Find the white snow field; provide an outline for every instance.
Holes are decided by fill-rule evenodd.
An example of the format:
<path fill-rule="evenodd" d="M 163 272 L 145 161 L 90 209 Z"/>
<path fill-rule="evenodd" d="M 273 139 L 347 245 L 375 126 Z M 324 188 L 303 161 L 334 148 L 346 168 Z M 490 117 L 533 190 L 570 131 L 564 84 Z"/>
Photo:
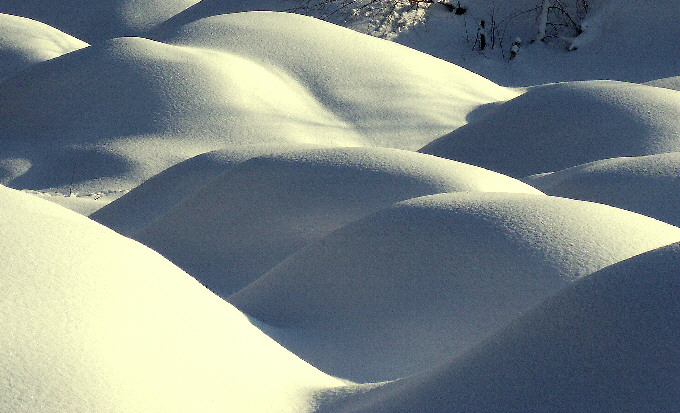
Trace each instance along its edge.
<path fill-rule="evenodd" d="M 444 366 L 345 399 L 324 411 L 337 412 L 436 412 L 472 411 L 479 412 L 518 411 L 674 411 L 680 403 L 680 379 L 677 374 L 680 352 L 677 342 L 680 337 L 680 244 L 674 244 L 610 266 L 565 288 L 516 320 L 465 355 Z"/>
<path fill-rule="evenodd" d="M 655 155 L 607 159 L 573 167 L 558 172 L 529 176 L 525 181 L 551 195 L 598 202 L 643 214 L 680 227 L 680 156 L 680 152 Z"/>
<path fill-rule="evenodd" d="M 633 0 L 461 0 L 463 16 L 434 3 L 415 28 L 397 22 L 376 38 L 370 6 L 344 18 L 341 13 L 319 21 L 319 11 L 285 12 L 308 0 L 0 0 L 0 412 L 303 412 L 316 413 L 373 412 L 680 411 L 680 121 L 680 1 L 641 2 Z M 487 21 L 488 48 L 473 51 L 478 24 Z M 550 5 L 544 39 L 539 41 L 542 4 Z M 521 35 L 520 51 L 509 60 L 510 43 Z M 556 7 L 563 7 L 576 21 L 571 25 Z"/>
<path fill-rule="evenodd" d="M 102 1 L 80 0 L 0 0 L 0 9 L 4 13 L 22 16 L 36 20 L 57 28 L 73 36 L 91 43 L 114 37 L 137 35 L 150 30 L 171 17 L 196 3 L 199 0 L 112 0 Z"/>
<path fill-rule="evenodd" d="M 189 197 L 136 233 L 132 237 L 157 251 L 192 275 L 218 295 L 226 297 L 246 286 L 292 253 L 342 226 L 400 201 L 419 196 L 447 192 L 467 191 L 540 193 L 536 189 L 511 178 L 477 167 L 408 151 L 380 148 L 345 148 L 341 149 L 313 149 L 253 158 L 216 177 Z"/>
<path fill-rule="evenodd" d="M 40 62 L 51 59 L 69 52 L 88 46 L 88 44 L 45 24 L 27 18 L 0 13 L 0 62 L 0 80 L 16 73 L 23 69 Z"/>
<path fill-rule="evenodd" d="M 261 0 L 253 1 L 231 0 L 200 0 L 190 7 L 167 20 L 153 29 L 147 34 L 151 37 L 165 31 L 174 30 L 183 25 L 208 17 L 245 12 L 256 11 L 274 11 L 285 12 L 290 11 L 296 7 L 296 2 L 289 0 Z"/>
<path fill-rule="evenodd" d="M 141 38 L 120 38 L 103 42 L 30 68 L 0 84 L 0 147 L 5 155 L 23 161 L 29 168 L 2 178 L 4 183 L 20 188 L 39 189 L 73 187 L 80 191 L 96 191 L 129 189 L 154 174 L 183 159 L 230 144 L 299 142 L 353 145 L 363 140 L 350 126 L 321 105 L 294 79 L 236 55 L 168 45 Z"/>
<path fill-rule="evenodd" d="M 0 186 L 0 237 L 3 253 L 0 268 L 2 295 L 0 302 L 0 346 L 3 350 L 0 360 L 0 411 L 138 412 L 311 411 L 315 391 L 345 384 L 320 372 L 288 352 L 257 329 L 247 317 L 211 293 L 188 275 L 151 250 L 69 210 L 21 192 Z"/>
<path fill-rule="evenodd" d="M 486 336 L 569 283 L 619 261 L 678 240 L 680 229 L 650 218 L 604 205 L 540 195 L 472 192 L 434 195 L 405 201 L 340 229 L 291 257 L 227 300 L 241 310 L 274 327 L 270 334 L 305 360 L 331 374 L 357 381 L 379 381 L 398 378 L 424 370 L 463 353 Z"/>
<path fill-rule="evenodd" d="M 517 91 L 501 87 L 484 78 L 462 68 L 402 46 L 305 16 L 286 13 L 251 12 L 228 14 L 202 19 L 160 36 L 159 40 L 170 44 L 215 49 L 244 56 L 268 67 L 283 71 L 294 77 L 324 105 L 365 136 L 370 144 L 413 150 L 441 135 L 466 123 L 466 116 L 475 108 L 486 103 L 508 100 L 518 95 Z"/>
<path fill-rule="evenodd" d="M 116 38 L 32 67 L 0 83 L 0 148 L 2 152 L 0 182 L 15 188 L 87 193 L 128 190 L 178 161 L 229 145 L 299 143 L 341 146 L 388 146 L 412 150 L 467 122 L 466 117 L 480 105 L 517 96 L 518 92 L 495 84 L 461 68 L 407 48 L 307 17 L 281 13 L 262 12 L 221 16 L 187 26 L 168 44 L 141 38 Z M 335 46 L 353 42 L 343 49 Z"/>
<path fill-rule="evenodd" d="M 680 111 L 680 92 L 667 89 L 622 82 L 604 81 L 560 83 L 533 87 L 521 96 L 499 105 L 494 111 L 430 143 L 419 151 L 473 164 L 516 177 L 556 171 L 588 162 L 623 156 L 638 156 L 680 151 L 680 123 L 677 118 Z"/>

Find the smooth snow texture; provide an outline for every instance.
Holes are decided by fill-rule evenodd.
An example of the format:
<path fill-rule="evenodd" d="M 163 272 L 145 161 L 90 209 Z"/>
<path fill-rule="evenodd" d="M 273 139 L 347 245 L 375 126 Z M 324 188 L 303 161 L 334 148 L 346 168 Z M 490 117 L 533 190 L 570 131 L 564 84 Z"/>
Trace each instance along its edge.
<path fill-rule="evenodd" d="M 495 111 L 428 144 L 419 151 L 476 165 L 515 177 L 555 171 L 593 161 L 622 156 L 638 156 L 680 151 L 680 124 L 677 117 L 680 112 L 680 93 L 671 90 L 627 83 L 607 81 L 589 81 L 554 84 L 530 88 L 526 93 L 497 107 Z"/>
<path fill-rule="evenodd" d="M 482 412 L 571 411 L 675 411 L 680 403 L 680 378 L 677 373 L 680 368 L 680 276 L 680 245 L 675 244 L 621 262 L 580 280 L 551 297 L 472 351 L 445 366 L 423 374 L 388 384 L 371 392 L 348 398 L 323 412 L 348 412 L 379 413 L 435 411 L 439 412 L 468 411 Z"/>
<path fill-rule="evenodd" d="M 359 381 L 378 381 L 400 377 L 429 369 L 469 349 L 489 334 L 574 280 L 629 257 L 677 241 L 680 237 L 680 229 L 644 216 L 600 204 L 539 195 L 488 193 L 458 193 L 434 195 L 408 200 L 339 229 L 320 241 L 292 256 L 256 281 L 227 299 L 242 311 L 274 327 L 269 334 L 299 356 L 327 373 Z"/>
<path fill-rule="evenodd" d="M 424 26 L 389 36 L 426 54 L 304 16 L 251 10 L 285 10 L 296 0 L 0 0 L 0 182 L 44 197 L 0 188 L 0 412 L 275 412 L 680 411 L 679 291 L 680 243 L 651 253 L 646 251 L 680 240 L 680 229 L 658 220 L 601 204 L 547 196 L 506 175 L 517 176 L 550 192 L 606 202 L 679 224 L 677 188 L 679 143 L 680 1 L 591 0 L 578 37 L 535 41 L 537 12 L 517 13 L 539 5 L 541 0 L 460 0 L 468 12 L 460 17 L 433 3 Z M 127 236 L 140 237 L 192 271 L 191 276 L 153 250 L 43 199 L 86 213 L 131 190 L 92 217 Z M 495 49 L 471 50 L 480 19 L 501 25 Z M 432 143 L 444 155 L 502 173 L 410 151 Z M 517 35 L 524 39 L 518 56 L 508 61 L 509 45 Z M 365 14 L 341 23 L 358 31 L 366 30 Z M 400 379 L 392 383 L 353 384 L 329 375 L 359 381 Z M 228 304 L 199 283 L 231 293 Z M 451 189 L 461 192 L 402 199 Z"/>
<path fill-rule="evenodd" d="M 551 195 L 603 203 L 632 211 L 658 219 L 676 226 L 680 226 L 680 152 L 629 158 L 617 158 L 598 161 L 556 172 L 528 177 L 525 181 Z"/>
<path fill-rule="evenodd" d="M 357 145 L 363 139 L 348 125 L 318 103 L 313 96 L 292 77 L 239 56 L 196 48 L 173 46 L 139 38 L 120 38 L 95 45 L 35 66 L 0 84 L 0 151 L 7 167 L 0 169 L 0 183 L 23 189 L 56 188 L 68 193 L 72 189 L 87 192 L 128 189 L 177 162 L 229 144 L 320 143 L 331 145 Z"/>
<path fill-rule="evenodd" d="M 26 18 L 0 13 L 0 63 L 0 81 L 32 65 L 87 46 L 87 43 L 83 42 L 45 24 Z"/>
<path fill-rule="evenodd" d="M 108 227 L 125 236 L 132 236 L 185 199 L 189 198 L 216 177 L 226 172 L 235 166 L 254 157 L 284 152 L 290 152 L 308 149 L 314 145 L 292 145 L 259 145 L 231 146 L 227 148 L 204 153 L 178 163 L 150 178 L 121 197 L 102 208 L 91 214 L 90 218 Z"/>
<path fill-rule="evenodd" d="M 181 27 L 158 38 L 162 41 L 179 45 L 210 48 L 238 54 L 269 67 L 276 68 L 299 80 L 323 105 L 363 134 L 374 145 L 414 150 L 441 135 L 466 123 L 466 116 L 480 105 L 498 101 L 504 101 L 517 96 L 519 92 L 501 87 L 486 79 L 454 65 L 391 42 L 366 35 L 306 16 L 286 13 L 262 12 L 247 12 L 210 17 Z"/>
<path fill-rule="evenodd" d="M 680 91 L 680 76 L 675 76 L 659 79 L 653 80 L 645 83 L 646 85 L 665 88 Z"/>
<path fill-rule="evenodd" d="M 532 187 L 511 178 L 470 165 L 407 151 L 379 148 L 343 148 L 302 150 L 257 157 L 235 167 L 215 178 L 191 196 L 135 234 L 134 238 L 157 251 L 189 273 L 220 296 L 226 297 L 242 288 L 273 267 L 290 254 L 346 224 L 400 201 L 419 196 L 447 192 L 467 191 L 541 193 Z"/>
<path fill-rule="evenodd" d="M 76 37 L 89 42 L 95 42 L 115 37 L 134 35 L 138 35 L 149 30 L 199 1 L 197 0 L 108 0 L 104 1 L 82 0 L 52 0 L 48 1 L 34 0 L 0 0 L 0 12 L 27 17 L 47 24 Z"/>
<path fill-rule="evenodd" d="M 229 14 L 254 11 L 279 11 L 283 12 L 290 11 L 299 4 L 294 0 L 260 0 L 254 1 L 232 0 L 201 0 L 192 6 L 172 17 L 154 29 L 149 35 L 153 37 L 156 34 L 174 30 L 183 25 L 205 18 L 225 14 Z"/>
<path fill-rule="evenodd" d="M 0 411 L 135 412 L 233 412 L 311 411 L 313 393 L 319 389 L 342 385 L 340 381 L 324 375 L 288 352 L 254 327 L 244 315 L 218 298 L 158 254 L 71 211 L 27 194 L 0 187 L 0 246 L 3 252 L 0 270 Z"/>

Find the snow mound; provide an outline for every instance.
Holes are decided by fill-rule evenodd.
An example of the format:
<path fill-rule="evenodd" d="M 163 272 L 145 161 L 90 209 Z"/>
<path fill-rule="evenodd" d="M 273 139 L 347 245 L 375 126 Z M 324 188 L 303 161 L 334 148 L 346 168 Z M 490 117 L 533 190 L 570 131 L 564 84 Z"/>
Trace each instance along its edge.
<path fill-rule="evenodd" d="M 309 92 L 291 77 L 235 55 L 194 48 L 173 46 L 139 38 L 121 38 L 103 42 L 35 66 L 0 84 L 0 150 L 4 159 L 0 159 L 0 183 L 19 189 L 61 188 L 67 192 L 73 189 L 86 192 L 128 189 L 179 161 L 229 144 L 278 143 L 320 143 L 350 146 L 361 142 L 361 137 L 349 126 L 319 104 Z"/>
<path fill-rule="evenodd" d="M 0 0 L 0 12 L 7 13 L 30 18 L 48 24 L 74 36 L 89 42 L 94 42 L 115 37 L 134 35 L 138 35 L 149 30 L 196 3 L 199 0 L 112 0 L 102 1 L 80 0 L 52 0 L 47 2 L 38 0 Z"/>
<path fill-rule="evenodd" d="M 680 151 L 680 124 L 677 120 L 680 109 L 680 93 L 665 89 L 613 81 L 588 81 L 546 85 L 531 88 L 524 94 L 499 106 L 495 111 L 438 139 L 424 147 L 419 151 L 480 166 L 516 177 L 559 170 L 593 161 L 624 156 L 638 156 Z"/>
<path fill-rule="evenodd" d="M 266 12 L 247 12 L 210 17 L 188 24 L 159 37 L 161 41 L 178 45 L 210 48 L 238 54 L 270 67 L 275 67 L 298 79 L 320 102 L 367 137 L 374 145 L 414 150 L 441 135 L 466 123 L 466 115 L 481 104 L 508 100 L 518 95 L 517 91 L 501 87 L 486 79 L 462 68 L 397 44 L 363 34 L 306 16 L 286 13 Z"/>
<path fill-rule="evenodd" d="M 231 146 L 227 148 L 204 153 L 178 163 L 150 178 L 121 197 L 88 216 L 94 220 L 125 236 L 132 236 L 185 199 L 189 198 L 216 177 L 226 172 L 235 166 L 254 157 L 308 149 L 314 145 L 291 145 L 261 145 Z"/>
<path fill-rule="evenodd" d="M 150 33 L 151 37 L 155 34 L 174 30 L 181 26 L 204 18 L 226 14 L 230 14 L 254 11 L 277 11 L 282 12 L 289 11 L 297 6 L 295 0 L 261 0 L 253 1 L 231 0 L 201 0 L 192 6 L 174 16 L 158 26 Z"/>
<path fill-rule="evenodd" d="M 157 251 L 192 275 L 218 295 L 226 297 L 242 288 L 272 268 L 290 254 L 346 224 L 400 201 L 419 196 L 446 192 L 467 191 L 518 192 L 541 194 L 537 190 L 516 180 L 484 169 L 414 152 L 380 148 L 343 148 L 339 149 L 316 149 L 263 156 L 249 160 L 215 178 L 191 196 L 135 234 L 134 238 Z"/>
<path fill-rule="evenodd" d="M 4 251 L 0 266 L 1 299 L 0 304 L 0 347 L 4 348 L 0 361 L 0 411 L 86 411 L 153 412 L 222 411 L 309 411 L 315 390 L 341 385 L 340 381 L 324 375 L 285 350 L 258 330 L 244 315 L 211 293 L 186 274 L 154 252 L 71 211 L 24 193 L 0 187 L 0 245 Z"/>
<path fill-rule="evenodd" d="M 88 46 L 87 43 L 81 41 L 45 24 L 26 18 L 0 13 L 0 60 L 2 64 L 0 68 L 0 80 L 10 76 L 32 65 L 70 52 Z"/>
<path fill-rule="evenodd" d="M 680 91 L 680 76 L 675 76 L 659 79 L 654 80 L 644 83 L 650 86 L 661 87 L 678 91 Z"/>
<path fill-rule="evenodd" d="M 680 152 L 670 153 L 640 157 L 608 159 L 587 164 L 552 173 L 538 175 L 526 178 L 525 181 L 551 195 L 560 196 L 602 203 L 643 214 L 666 222 L 676 226 L 680 226 L 680 166 Z"/>
<path fill-rule="evenodd" d="M 638 256 L 604 269 L 575 283 L 556 294 L 469 353 L 444 367 L 425 374 L 392 383 L 322 411 L 333 412 L 376 412 L 457 411 L 491 412 L 511 411 L 675 411 L 680 403 L 680 380 L 676 374 L 680 366 L 680 352 L 677 344 L 680 339 L 680 245 L 676 244 Z"/>
<path fill-rule="evenodd" d="M 680 229 L 642 215 L 599 204 L 540 195 L 489 193 L 459 193 L 433 195 L 406 201 L 348 225 L 294 255 L 227 300 L 240 310 L 274 327 L 267 333 L 299 356 L 327 373 L 360 381 L 378 381 L 397 378 L 429 369 L 467 350 L 491 333 L 567 284 L 611 264 L 680 239 Z"/>

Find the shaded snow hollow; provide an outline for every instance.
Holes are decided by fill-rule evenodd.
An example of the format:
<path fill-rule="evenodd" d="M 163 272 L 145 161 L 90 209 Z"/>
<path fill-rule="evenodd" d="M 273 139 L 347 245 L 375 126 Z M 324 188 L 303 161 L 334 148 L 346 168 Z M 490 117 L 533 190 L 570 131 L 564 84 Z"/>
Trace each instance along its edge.
<path fill-rule="evenodd" d="M 521 96 L 497 106 L 494 111 L 430 143 L 419 151 L 422 152 L 470 163 L 516 177 L 555 171 L 584 163 L 613 157 L 650 155 L 680 150 L 680 124 L 677 120 L 680 112 L 680 93 L 672 90 L 628 83 L 607 81 L 587 81 L 562 83 L 533 87 Z"/>
<path fill-rule="evenodd" d="M 571 282 L 627 258 L 680 240 L 680 229 L 642 215 L 599 204 L 540 195 L 478 192 L 431 195 L 406 201 L 345 226 L 287 259 L 272 270 L 228 299 L 240 310 L 274 327 L 269 333 L 288 348 L 323 371 L 357 381 L 379 381 L 413 374 L 448 360 L 468 350 L 485 337 Z"/>
<path fill-rule="evenodd" d="M 66 53 L 88 46 L 88 44 L 70 36 L 50 26 L 27 18 L 0 13 L 0 59 L 3 63 L 0 67 L 0 80 L 10 76 L 34 64 L 57 57 Z"/>
<path fill-rule="evenodd" d="M 226 297 L 242 288 L 273 267 L 287 256 L 342 226 L 400 201 L 419 196 L 447 192 L 469 191 L 541 193 L 535 189 L 514 179 L 477 167 L 414 152 L 381 148 L 341 148 L 300 150 L 253 158 L 212 179 L 195 193 L 133 235 L 135 239 L 156 250 L 187 271 L 220 296 Z"/>
<path fill-rule="evenodd" d="M 680 358 L 678 343 L 680 339 L 680 244 L 674 244 L 613 265 L 580 280 L 558 292 L 466 354 L 441 367 L 344 399 L 323 412 L 381 412 L 464 411 L 487 412 L 510 411 L 674 411 L 680 403 L 680 380 L 676 374 Z"/>
<path fill-rule="evenodd" d="M 47 2 L 39 0 L 0 0 L 0 11 L 10 14 L 22 16 L 45 23 L 80 39 L 93 43 L 115 37 L 138 35 L 145 32 L 198 2 L 198 0 L 113 0 L 101 1 L 79 0 L 52 0 Z"/>

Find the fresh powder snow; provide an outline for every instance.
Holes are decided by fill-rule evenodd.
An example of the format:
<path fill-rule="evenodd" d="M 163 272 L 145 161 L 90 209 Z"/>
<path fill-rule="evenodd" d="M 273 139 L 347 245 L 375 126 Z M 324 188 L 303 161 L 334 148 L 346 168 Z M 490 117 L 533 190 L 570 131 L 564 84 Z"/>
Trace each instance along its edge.
<path fill-rule="evenodd" d="M 680 302 L 680 81 L 680 2 L 620 0 L 471 0 L 434 3 L 383 0 L 351 3 L 329 15 L 306 0 L 111 0 L 0 0 L 0 395 L 2 412 L 312 412 L 680 411 L 680 327 L 677 316 Z M 486 45 L 479 47 L 482 19 Z"/>

